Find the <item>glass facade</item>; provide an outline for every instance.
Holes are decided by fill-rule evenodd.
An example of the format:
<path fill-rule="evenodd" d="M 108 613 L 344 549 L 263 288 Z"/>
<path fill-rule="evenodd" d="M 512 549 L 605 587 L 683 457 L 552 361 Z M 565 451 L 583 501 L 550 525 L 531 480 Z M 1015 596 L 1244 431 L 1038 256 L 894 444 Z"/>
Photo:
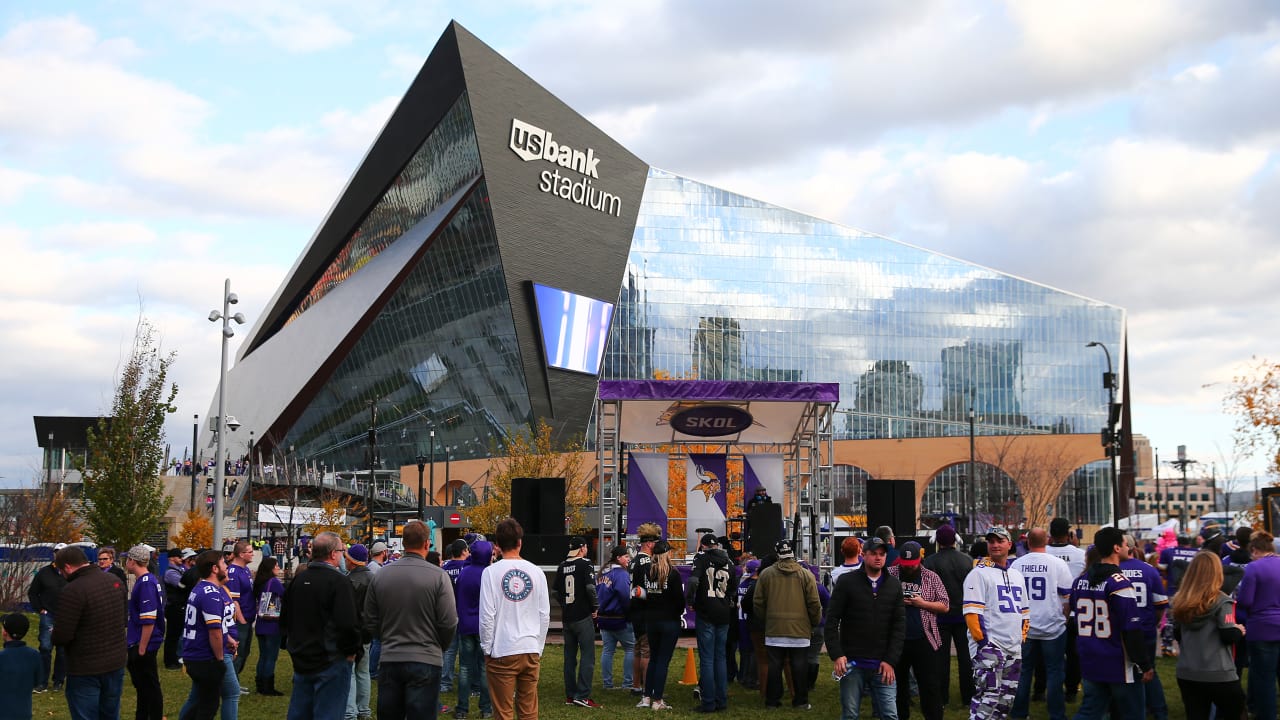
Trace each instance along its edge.
<path fill-rule="evenodd" d="M 317 281 L 299 302 L 288 321 L 295 319 L 403 235 L 406 231 L 480 174 L 480 159 L 468 100 L 465 92 L 415 153 L 384 195 L 347 240 Z"/>
<path fill-rule="evenodd" d="M 835 382 L 842 386 L 835 439 L 966 436 L 970 406 L 980 418 L 979 434 L 1094 432 L 1105 424 L 1105 393 L 1099 386 L 1105 358 L 1086 342 L 1099 341 L 1119 352 L 1125 320 L 1121 309 L 868 233 L 813 218 L 651 168 L 643 197 L 603 372 L 610 379 L 658 377 Z"/>
<path fill-rule="evenodd" d="M 413 464 L 418 456 L 429 456 L 433 446 L 430 433 L 434 429 L 436 458 L 466 459 L 489 456 L 509 432 L 528 425 L 532 418 L 512 315 L 488 201 L 487 185 L 483 182 L 463 201 L 462 205 L 287 434 L 280 445 L 325 464 L 327 471 L 360 470 L 368 467 L 368 432 L 376 406 L 378 467 L 391 468 Z"/>

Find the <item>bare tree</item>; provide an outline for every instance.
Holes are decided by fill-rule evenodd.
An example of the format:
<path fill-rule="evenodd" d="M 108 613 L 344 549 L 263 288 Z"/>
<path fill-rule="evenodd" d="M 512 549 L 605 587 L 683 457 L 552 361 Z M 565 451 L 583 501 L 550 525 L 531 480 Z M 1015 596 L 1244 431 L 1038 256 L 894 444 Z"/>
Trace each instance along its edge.
<path fill-rule="evenodd" d="M 1083 460 L 1064 443 L 1047 444 L 1038 437 L 1033 441 L 1031 436 L 1007 436 L 991 439 L 978 454 L 981 461 L 1000 469 L 1012 479 L 1021 494 L 1025 516 L 1018 518 L 1024 528 L 1046 527 L 1057 509 L 1051 507 L 1057 500 L 1066 481 Z"/>
<path fill-rule="evenodd" d="M 1237 437 L 1232 444 L 1229 454 L 1224 452 L 1219 444 L 1215 443 L 1219 463 L 1222 469 L 1217 476 L 1217 485 L 1221 490 L 1224 500 L 1224 511 L 1231 512 L 1231 494 L 1243 489 L 1245 479 L 1242 474 L 1242 467 L 1252 453 L 1246 445 Z M 1249 503 L 1242 503 L 1238 510 L 1243 511 L 1247 509 Z"/>

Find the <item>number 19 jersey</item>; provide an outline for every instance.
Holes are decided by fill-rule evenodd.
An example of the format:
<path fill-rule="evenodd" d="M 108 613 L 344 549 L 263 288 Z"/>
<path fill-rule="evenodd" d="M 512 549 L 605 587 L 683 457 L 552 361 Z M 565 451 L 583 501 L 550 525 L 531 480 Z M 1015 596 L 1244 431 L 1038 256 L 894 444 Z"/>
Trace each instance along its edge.
<path fill-rule="evenodd" d="M 965 578 L 963 610 L 964 615 L 976 614 L 980 616 L 980 621 L 986 641 L 1017 657 L 1021 656 L 1023 622 L 1029 615 L 1024 578 L 1016 568 L 1003 568 L 984 557 Z M 978 646 L 971 636 L 969 643 L 971 656 L 976 654 Z"/>
<path fill-rule="evenodd" d="M 1123 632 L 1142 628 L 1136 601 L 1136 594 L 1131 583 L 1115 565 L 1103 565 L 1112 572 L 1102 575 L 1097 565 L 1075 580 L 1069 600 L 1069 607 L 1078 632 L 1077 647 L 1082 678 L 1093 682 L 1113 684 L 1135 682 L 1136 662 L 1127 655 L 1123 640 Z"/>
<path fill-rule="evenodd" d="M 1029 639 L 1048 640 L 1056 638 L 1066 631 L 1066 620 L 1063 610 L 1063 604 L 1072 587 L 1073 577 L 1067 563 L 1059 558 L 1044 552 L 1031 552 L 1012 561 L 1011 565 L 1023 575 L 1026 586 L 1030 611 Z"/>

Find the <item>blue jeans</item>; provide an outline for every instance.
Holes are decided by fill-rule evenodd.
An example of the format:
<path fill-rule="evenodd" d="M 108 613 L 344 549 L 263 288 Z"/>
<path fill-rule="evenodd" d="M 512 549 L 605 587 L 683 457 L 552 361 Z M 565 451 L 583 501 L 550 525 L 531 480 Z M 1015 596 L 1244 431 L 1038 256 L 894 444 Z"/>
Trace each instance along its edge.
<path fill-rule="evenodd" d="M 595 649 L 594 644 L 595 631 L 593 618 L 588 616 L 576 621 L 568 622 L 563 624 L 564 652 L 563 678 L 566 698 L 580 700 L 589 699 L 593 678 Z"/>
<path fill-rule="evenodd" d="M 253 643 L 253 626 L 251 623 L 247 624 L 242 624 L 236 623 L 236 636 L 239 643 L 234 661 L 235 672 L 239 674 L 247 664 Z"/>
<path fill-rule="evenodd" d="M 656 701 L 662 699 L 664 694 L 669 668 L 680 632 L 680 622 L 676 620 L 659 620 L 645 623 L 651 655 L 647 668 L 643 695 Z"/>
<path fill-rule="evenodd" d="M 1084 692 L 1080 706 L 1073 720 L 1099 720 L 1107 715 L 1114 702 L 1119 718 L 1145 718 L 1145 699 L 1143 683 L 1099 683 L 1084 679 L 1082 683 Z"/>
<path fill-rule="evenodd" d="M 435 720 L 438 714 L 441 667 L 417 662 L 389 662 L 379 663 L 379 693 L 377 705 L 378 720 L 404 720 L 409 717 L 415 720 Z"/>
<path fill-rule="evenodd" d="M 858 720 L 860 713 L 860 706 L 865 683 L 869 688 L 874 703 L 879 709 L 880 720 L 898 720 L 897 707 L 897 682 L 885 684 L 880 678 L 879 670 L 865 670 L 854 667 L 840 681 L 840 696 L 842 709 L 841 720 Z"/>
<path fill-rule="evenodd" d="M 707 709 L 720 709 L 727 708 L 727 672 L 726 647 L 729 624 L 718 625 L 698 619 L 695 625 L 699 663 L 699 683 L 702 708 Z M 800 682 L 801 678 L 795 678 L 795 682 Z"/>
<path fill-rule="evenodd" d="M 353 673 L 344 716 L 345 720 L 354 720 L 358 718 L 370 718 L 372 714 L 370 704 L 371 682 L 368 669 L 369 659 L 369 646 L 365 645 L 359 659 L 353 664 Z"/>
<path fill-rule="evenodd" d="M 449 647 L 444 650 L 443 657 L 443 665 L 441 679 L 441 691 L 444 692 L 452 689 L 454 678 L 454 671 L 459 651 L 459 637 L 456 633 Z"/>
<path fill-rule="evenodd" d="M 1145 704 L 1145 710 L 1157 720 L 1168 720 L 1169 712 L 1161 681 L 1157 671 L 1150 682 L 1144 684 Z M 1146 644 L 1150 656 L 1153 660 L 1158 657 L 1157 651 L 1158 635 L 1152 635 L 1146 638 Z"/>
<path fill-rule="evenodd" d="M 40 687 L 48 686 L 51 670 L 52 672 L 52 682 L 56 685 L 61 685 L 65 679 L 65 650 L 61 648 L 54 649 L 51 640 L 53 625 L 53 615 L 45 613 L 39 616 L 39 633 L 38 637 L 39 649 L 43 664 Z"/>
<path fill-rule="evenodd" d="M 602 644 L 601 659 L 602 679 L 603 687 L 609 689 L 613 687 L 613 660 L 617 645 L 621 644 L 624 652 L 622 675 L 622 687 L 629 688 L 633 687 L 633 668 L 635 641 L 633 630 L 629 624 L 624 624 L 624 628 L 617 630 L 601 629 Z"/>
<path fill-rule="evenodd" d="M 258 635 L 259 657 L 256 667 L 256 677 L 260 680 L 274 677 L 280 646 L 280 635 Z"/>
<path fill-rule="evenodd" d="M 376 680 L 378 677 L 379 662 L 381 649 L 381 644 L 380 639 L 375 637 L 370 644 L 370 673 L 371 679 Z"/>
<path fill-rule="evenodd" d="M 1248 699 L 1253 705 L 1254 714 L 1259 718 L 1277 717 L 1277 668 L 1280 663 L 1280 641 L 1249 641 L 1246 635 L 1246 641 L 1249 658 L 1249 670 Z"/>
<path fill-rule="evenodd" d="M 220 716 L 221 720 L 237 720 L 238 714 L 238 705 L 241 694 L 237 675 L 235 671 L 234 656 L 228 652 L 224 654 L 224 663 L 226 667 L 226 671 L 222 679 L 221 690 L 221 699 L 222 697 Z"/>
<path fill-rule="evenodd" d="M 96 675 L 67 675 L 65 683 L 65 693 L 72 720 L 120 720 L 120 705 L 124 679 L 124 668 L 114 671 Z"/>
<path fill-rule="evenodd" d="M 479 697 L 478 701 L 481 714 L 492 713 L 492 709 L 486 673 L 483 664 L 483 655 L 478 634 L 460 636 L 459 643 L 460 663 L 458 677 L 456 711 L 464 714 L 468 712 L 472 685 L 478 685 Z"/>
<path fill-rule="evenodd" d="M 293 686 L 287 713 L 287 720 L 341 720 L 345 711 L 347 699 L 352 678 L 352 663 L 343 658 L 333 662 L 325 668 L 317 672 L 304 675 L 295 671 L 293 678 Z"/>
<path fill-rule="evenodd" d="M 1066 720 L 1066 711 L 1064 689 L 1065 669 L 1066 634 L 1065 630 L 1055 639 L 1029 639 L 1023 643 L 1023 668 L 1033 668 L 1043 657 L 1046 679 L 1046 704 L 1050 720 Z M 1021 675 L 1011 714 L 1012 718 L 1029 718 L 1029 703 L 1032 690 L 1034 673 L 1029 670 Z"/>

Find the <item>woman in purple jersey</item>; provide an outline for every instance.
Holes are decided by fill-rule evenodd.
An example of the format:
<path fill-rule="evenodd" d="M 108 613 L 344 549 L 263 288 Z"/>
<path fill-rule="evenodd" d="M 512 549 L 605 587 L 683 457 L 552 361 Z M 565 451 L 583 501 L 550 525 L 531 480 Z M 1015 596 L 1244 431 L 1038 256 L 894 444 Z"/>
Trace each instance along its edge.
<path fill-rule="evenodd" d="M 275 668 L 280 648 L 280 638 L 279 619 L 283 604 L 284 587 L 280 579 L 283 573 L 275 557 L 268 556 L 263 558 L 254 577 L 253 586 L 253 597 L 258 611 L 255 629 L 260 648 L 256 671 L 256 681 L 259 694 L 270 696 L 283 696 L 282 692 L 277 691 L 274 685 Z"/>
<path fill-rule="evenodd" d="M 1240 718 L 1245 702 L 1232 651 L 1236 643 L 1245 633 L 1244 627 L 1235 622 L 1234 603 L 1221 589 L 1223 574 L 1221 563 L 1215 553 L 1201 552 L 1194 557 L 1172 602 L 1172 614 L 1175 625 L 1174 633 L 1180 644 L 1176 675 L 1188 720 L 1208 720 L 1211 706 L 1218 706 L 1218 718 Z"/>

